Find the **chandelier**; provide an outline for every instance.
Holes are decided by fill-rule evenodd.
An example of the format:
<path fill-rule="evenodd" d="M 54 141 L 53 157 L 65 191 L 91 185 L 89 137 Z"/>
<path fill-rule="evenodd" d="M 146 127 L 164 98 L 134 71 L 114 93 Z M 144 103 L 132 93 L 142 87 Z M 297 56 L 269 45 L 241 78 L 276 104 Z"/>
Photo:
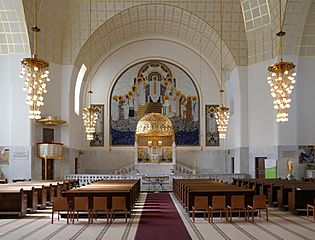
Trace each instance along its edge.
<path fill-rule="evenodd" d="M 21 66 L 22 64 L 21 71 L 19 76 L 22 80 L 24 77 L 24 85 L 23 90 L 27 92 L 26 104 L 29 105 L 29 113 L 28 117 L 31 119 L 41 119 L 41 114 L 40 107 L 44 104 L 43 100 L 44 100 L 43 94 L 47 93 L 46 87 L 46 83 L 50 81 L 48 68 L 50 64 L 46 60 L 38 58 L 36 54 L 37 50 L 37 33 L 41 31 L 39 27 L 37 27 L 37 0 L 35 5 L 36 9 L 35 14 L 35 25 L 30 29 L 35 33 L 34 48 L 34 55 L 30 58 L 23 58 L 21 61 Z"/>
<path fill-rule="evenodd" d="M 219 138 L 223 139 L 226 138 L 226 135 L 229 118 L 229 108 L 225 107 L 222 105 L 218 107 L 217 106 L 215 113 L 216 122 L 218 127 L 219 137 Z"/>
<path fill-rule="evenodd" d="M 83 117 L 86 135 L 87 136 L 87 140 L 89 141 L 93 140 L 93 133 L 95 133 L 95 127 L 98 116 L 99 108 L 97 107 L 90 106 L 86 108 L 84 108 L 83 113 Z M 89 94 L 92 94 L 92 91 L 89 91 Z"/>
<path fill-rule="evenodd" d="M 222 29 L 223 5 L 223 1 L 221 0 L 221 9 L 220 13 L 221 17 L 221 26 L 220 28 L 221 36 L 220 53 L 221 51 L 220 58 L 221 65 L 220 70 L 220 78 L 221 76 L 220 90 L 221 104 L 220 106 L 216 108 L 215 113 L 216 122 L 218 127 L 219 137 L 219 138 L 223 139 L 226 138 L 226 135 L 229 118 L 229 108 L 224 106 L 223 103 L 223 96 L 224 92 L 223 88 L 222 63 L 222 41 L 223 43 L 222 34 Z"/>
<path fill-rule="evenodd" d="M 89 92 L 88 90 L 89 98 L 89 107 L 85 108 L 84 108 L 82 117 L 84 121 L 85 130 L 87 139 L 88 141 L 92 141 L 94 137 L 93 134 L 95 133 L 95 129 L 96 123 L 98 116 L 98 114 L 97 113 L 101 110 L 97 107 L 95 107 L 91 106 L 91 94 L 93 93 L 91 90 L 91 80 L 90 78 L 89 85 Z M 91 0 L 89 2 L 90 11 L 89 16 L 89 38 L 90 36 L 89 43 L 89 65 L 91 69 Z"/>
<path fill-rule="evenodd" d="M 288 110 L 290 107 L 291 99 L 290 97 L 296 81 L 295 78 L 296 74 L 294 70 L 295 66 L 293 62 L 284 62 L 282 59 L 282 37 L 286 34 L 283 30 L 283 25 L 281 19 L 281 1 L 279 1 L 280 13 L 280 31 L 276 35 L 280 37 L 279 52 L 280 58 L 279 62 L 268 67 L 269 75 L 267 81 L 271 89 L 270 90 L 271 95 L 274 99 L 273 104 L 274 108 L 277 112 L 276 117 L 276 122 L 288 122 Z"/>

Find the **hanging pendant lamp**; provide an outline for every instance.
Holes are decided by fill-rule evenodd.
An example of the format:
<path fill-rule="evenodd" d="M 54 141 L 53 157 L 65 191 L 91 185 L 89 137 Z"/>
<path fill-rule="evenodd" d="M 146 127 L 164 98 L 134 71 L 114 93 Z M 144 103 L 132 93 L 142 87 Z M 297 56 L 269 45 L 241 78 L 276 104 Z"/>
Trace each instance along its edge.
<path fill-rule="evenodd" d="M 24 85 L 23 90 L 27 92 L 26 104 L 29 105 L 29 113 L 28 117 L 31 119 L 41 119 L 41 113 L 40 108 L 44 103 L 44 99 L 43 95 L 47 92 L 46 87 L 46 83 L 50 81 L 48 68 L 49 64 L 47 60 L 41 59 L 37 57 L 37 48 L 38 40 L 37 33 L 41 31 L 37 24 L 37 0 L 35 6 L 36 7 L 35 14 L 35 25 L 31 29 L 34 33 L 35 37 L 34 42 L 34 55 L 30 58 L 23 58 L 21 61 L 21 66 L 22 64 L 21 71 L 19 76 L 22 80 L 24 77 Z"/>
<path fill-rule="evenodd" d="M 283 30 L 282 14 L 281 9 L 281 0 L 279 0 L 280 16 L 280 31 L 276 35 L 280 37 L 279 50 L 280 60 L 279 62 L 268 67 L 269 75 L 267 81 L 271 89 L 270 90 L 271 95 L 274 99 L 273 104 L 274 108 L 277 112 L 276 117 L 276 122 L 288 122 L 288 110 L 290 107 L 292 90 L 294 89 L 294 85 L 296 81 L 295 78 L 296 75 L 295 70 L 295 64 L 292 62 L 284 62 L 282 58 L 282 37 L 286 34 Z"/>
<path fill-rule="evenodd" d="M 221 104 L 220 106 L 216 108 L 215 113 L 216 122 L 218 127 L 219 136 L 220 140 L 226 138 L 226 134 L 228 126 L 229 116 L 229 108 L 224 106 L 223 103 L 223 96 L 224 92 L 223 85 L 223 77 L 222 73 L 223 69 L 222 64 L 222 51 L 223 39 L 222 30 L 223 10 L 223 1 L 221 0 L 221 9 L 220 14 L 221 20 L 220 35 L 221 33 L 220 56 L 220 82 L 220 94 Z"/>
<path fill-rule="evenodd" d="M 91 106 L 91 96 L 93 92 L 91 90 L 91 42 L 91 0 L 89 2 L 90 7 L 89 22 L 89 64 L 90 68 L 89 91 L 88 90 L 89 98 L 89 107 L 85 108 L 84 108 L 82 117 L 84 121 L 85 130 L 86 134 L 86 137 L 88 141 L 92 141 L 94 137 L 96 122 L 98 117 L 97 113 L 101 110 L 97 107 L 95 107 Z"/>

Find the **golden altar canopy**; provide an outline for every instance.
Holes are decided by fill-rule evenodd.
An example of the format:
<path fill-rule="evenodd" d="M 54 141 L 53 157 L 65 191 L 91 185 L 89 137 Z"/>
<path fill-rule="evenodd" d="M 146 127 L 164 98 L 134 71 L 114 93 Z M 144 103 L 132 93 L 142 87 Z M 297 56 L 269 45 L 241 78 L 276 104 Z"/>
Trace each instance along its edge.
<path fill-rule="evenodd" d="M 174 136 L 173 124 L 172 123 L 170 119 L 166 116 L 162 114 L 158 113 L 151 113 L 144 115 L 139 121 L 136 130 L 136 135 L 139 136 Z"/>

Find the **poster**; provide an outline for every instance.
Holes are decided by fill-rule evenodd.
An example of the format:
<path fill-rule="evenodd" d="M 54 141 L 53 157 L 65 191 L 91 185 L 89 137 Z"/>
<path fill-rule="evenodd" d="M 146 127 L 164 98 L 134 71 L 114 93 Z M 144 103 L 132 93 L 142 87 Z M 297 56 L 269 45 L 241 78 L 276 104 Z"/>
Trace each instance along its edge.
<path fill-rule="evenodd" d="M 298 152 L 299 159 L 299 163 L 315 163 L 315 146 L 299 146 L 299 154 Z"/>
<path fill-rule="evenodd" d="M 7 147 L 0 147 L 0 165 L 9 165 L 9 148 Z"/>

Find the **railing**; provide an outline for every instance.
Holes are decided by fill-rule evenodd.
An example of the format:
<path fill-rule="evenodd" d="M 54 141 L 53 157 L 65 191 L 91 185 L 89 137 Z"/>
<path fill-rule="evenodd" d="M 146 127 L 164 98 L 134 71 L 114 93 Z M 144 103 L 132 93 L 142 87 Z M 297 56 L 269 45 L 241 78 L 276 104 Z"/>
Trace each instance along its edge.
<path fill-rule="evenodd" d="M 116 180 L 137 179 L 141 179 L 141 177 L 140 175 L 132 174 L 120 175 L 122 174 L 71 174 L 65 176 L 66 180 L 79 180 L 81 186 L 82 185 L 86 185 L 93 182 L 100 180 Z"/>
<path fill-rule="evenodd" d="M 248 174 L 242 173 L 226 174 L 222 174 L 218 173 L 218 174 L 179 174 L 173 175 L 172 178 L 179 179 L 208 179 L 213 178 L 224 181 L 231 182 L 233 181 L 233 177 L 235 179 L 245 179 L 250 178 L 250 175 Z"/>
<path fill-rule="evenodd" d="M 178 160 L 175 166 L 175 170 L 182 173 L 187 174 L 196 174 L 196 170 L 193 166 L 187 165 L 189 164 L 178 162 Z"/>
<path fill-rule="evenodd" d="M 113 173 L 117 175 L 120 174 L 128 174 L 130 172 L 135 170 L 135 167 L 134 162 L 131 162 L 127 164 L 118 168 L 111 170 L 110 173 Z"/>
<path fill-rule="evenodd" d="M 95 181 L 102 180 L 116 180 L 137 179 L 141 179 L 141 184 L 146 183 L 146 179 L 147 175 L 129 174 L 71 174 L 66 176 L 66 180 L 79 180 L 80 185 L 85 185 Z M 164 183 L 170 187 L 167 189 L 171 189 L 173 183 L 173 179 L 208 179 L 213 178 L 224 181 L 231 182 L 233 181 L 233 178 L 238 179 L 243 179 L 250 178 L 250 175 L 243 173 L 236 173 L 234 174 L 177 174 L 163 175 L 155 174 L 154 177 L 163 177 L 167 176 L 168 178 Z"/>

